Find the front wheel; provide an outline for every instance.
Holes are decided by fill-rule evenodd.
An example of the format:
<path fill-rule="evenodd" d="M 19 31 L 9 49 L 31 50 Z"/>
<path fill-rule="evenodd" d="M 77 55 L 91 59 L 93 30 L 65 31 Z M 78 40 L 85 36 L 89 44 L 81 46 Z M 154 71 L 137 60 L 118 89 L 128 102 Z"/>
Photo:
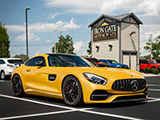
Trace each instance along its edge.
<path fill-rule="evenodd" d="M 68 77 L 63 81 L 62 88 L 62 93 L 65 104 L 72 106 L 82 105 L 81 104 L 83 103 L 83 99 L 82 90 L 80 83 L 77 78 L 73 77 L 74 76 L 70 76 Z"/>
<path fill-rule="evenodd" d="M 16 75 L 13 76 L 12 81 L 12 86 L 14 93 L 15 96 L 24 96 L 25 94 L 24 90 L 23 89 L 22 82 L 20 76 L 16 74 Z"/>

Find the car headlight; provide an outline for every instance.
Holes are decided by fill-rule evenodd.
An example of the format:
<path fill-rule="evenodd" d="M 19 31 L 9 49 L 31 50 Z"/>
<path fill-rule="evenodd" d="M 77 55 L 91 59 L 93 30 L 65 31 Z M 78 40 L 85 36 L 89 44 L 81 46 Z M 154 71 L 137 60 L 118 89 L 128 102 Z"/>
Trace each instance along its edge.
<path fill-rule="evenodd" d="M 93 83 L 98 84 L 105 85 L 107 82 L 108 81 L 104 78 L 94 74 L 88 73 L 83 73 L 84 77 L 89 81 Z"/>
<path fill-rule="evenodd" d="M 122 66 L 118 65 L 117 64 L 117 68 L 120 68 Z"/>

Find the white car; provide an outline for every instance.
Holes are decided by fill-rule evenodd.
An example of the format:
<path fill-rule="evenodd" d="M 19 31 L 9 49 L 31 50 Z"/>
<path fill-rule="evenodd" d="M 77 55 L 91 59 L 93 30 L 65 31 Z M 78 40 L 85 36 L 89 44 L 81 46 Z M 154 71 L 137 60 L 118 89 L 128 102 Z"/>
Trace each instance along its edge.
<path fill-rule="evenodd" d="M 7 76 L 11 76 L 15 68 L 22 65 L 24 63 L 23 60 L 22 60 L 19 58 L 0 58 L 0 79 L 4 80 L 6 77 Z"/>

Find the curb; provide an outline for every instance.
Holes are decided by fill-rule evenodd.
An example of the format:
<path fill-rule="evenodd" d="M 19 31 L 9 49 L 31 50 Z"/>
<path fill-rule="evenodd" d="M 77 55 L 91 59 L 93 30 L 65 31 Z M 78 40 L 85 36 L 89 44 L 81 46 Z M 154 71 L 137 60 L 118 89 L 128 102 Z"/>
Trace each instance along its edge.
<path fill-rule="evenodd" d="M 160 76 L 160 72 L 159 74 L 152 74 L 140 73 L 145 77 L 149 77 L 156 76 Z"/>

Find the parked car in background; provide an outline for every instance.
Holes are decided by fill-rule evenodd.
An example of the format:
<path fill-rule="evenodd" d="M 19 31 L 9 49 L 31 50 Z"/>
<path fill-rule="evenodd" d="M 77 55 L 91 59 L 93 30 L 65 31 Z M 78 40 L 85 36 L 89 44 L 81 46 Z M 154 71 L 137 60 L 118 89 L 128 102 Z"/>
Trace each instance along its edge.
<path fill-rule="evenodd" d="M 5 79 L 7 75 L 8 76 L 11 76 L 13 72 L 13 71 L 16 67 L 21 66 L 24 62 L 19 58 L 0 58 L 0 77 L 1 79 Z"/>
<path fill-rule="evenodd" d="M 144 59 L 140 59 L 140 63 L 139 61 L 140 67 L 140 71 L 143 71 L 145 67 L 146 68 L 152 68 L 159 69 L 160 71 L 160 64 L 157 63 L 155 59 L 147 59 L 149 60 Z"/>
<path fill-rule="evenodd" d="M 85 57 L 85 59 L 86 59 L 96 66 L 99 67 L 109 67 L 109 64 L 107 63 L 103 63 L 98 60 L 99 59 L 93 58 L 89 58 Z"/>
<path fill-rule="evenodd" d="M 109 64 L 111 68 L 112 67 L 119 68 L 123 68 L 128 69 L 129 68 L 128 65 L 122 64 L 121 64 L 115 60 L 104 59 L 100 59 L 101 62 Z"/>

